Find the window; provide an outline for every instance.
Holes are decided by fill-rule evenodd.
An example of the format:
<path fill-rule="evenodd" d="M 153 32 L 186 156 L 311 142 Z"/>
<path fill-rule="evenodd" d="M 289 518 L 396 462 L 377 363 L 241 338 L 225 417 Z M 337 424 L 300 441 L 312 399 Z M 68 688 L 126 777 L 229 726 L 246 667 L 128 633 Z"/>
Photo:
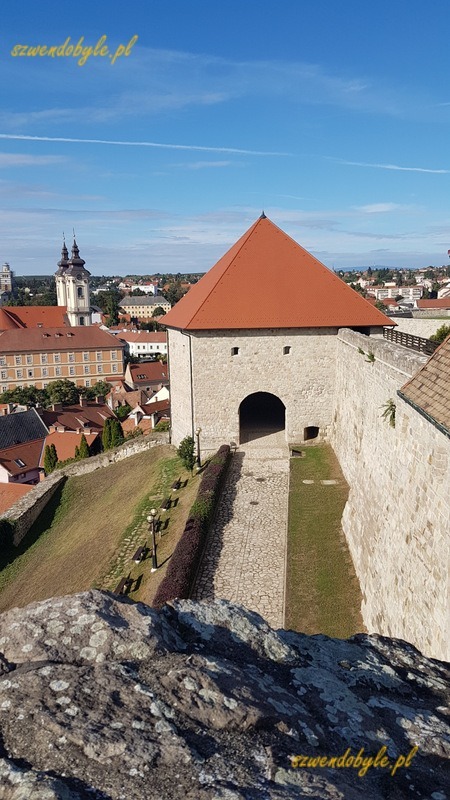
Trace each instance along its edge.
<path fill-rule="evenodd" d="M 15 364 L 17 365 L 21 365 L 22 363 L 22 356 L 18 355 L 16 355 L 15 358 Z"/>
<path fill-rule="evenodd" d="M 2 392 L 4 392 L 8 391 L 8 385 L 3 385 L 2 388 Z"/>
<path fill-rule="evenodd" d="M 82 299 L 84 295 L 83 294 L 83 288 L 78 286 L 77 293 L 78 298 Z M 84 322 L 82 323 L 80 319 L 80 324 L 84 324 Z"/>
<path fill-rule="evenodd" d="M 27 377 L 29 378 L 33 378 L 34 374 L 34 370 L 32 369 L 28 369 L 27 372 Z"/>
<path fill-rule="evenodd" d="M 102 353 L 100 352 L 96 352 L 96 357 L 97 361 L 101 361 L 102 359 Z"/>
<path fill-rule="evenodd" d="M 70 366 L 69 369 L 69 375 L 71 376 L 75 375 L 75 368 L 74 366 Z"/>
<path fill-rule="evenodd" d="M 86 379 L 85 381 L 85 385 L 86 387 L 90 387 L 91 383 L 90 385 L 90 380 Z"/>
<path fill-rule="evenodd" d="M 290 354 L 291 350 L 291 346 L 284 346 L 283 349 L 283 354 L 285 355 Z"/>
<path fill-rule="evenodd" d="M 44 354 L 41 354 L 41 364 L 47 364 L 48 362 L 48 356 L 46 353 L 42 353 Z"/>
<path fill-rule="evenodd" d="M 22 459 L 18 458 L 19 459 L 14 459 L 14 462 L 17 466 L 22 468 L 26 466 L 25 462 Z"/>
<path fill-rule="evenodd" d="M 112 371 L 113 373 L 117 373 L 117 364 L 113 364 L 112 367 Z"/>
<path fill-rule="evenodd" d="M 5 356 L 1 356 L 0 359 L 0 366 L 6 366 L 6 358 Z"/>
<path fill-rule="evenodd" d="M 231 350 L 231 355 L 234 356 L 238 355 L 239 353 L 239 347 L 232 347 Z"/>
<path fill-rule="evenodd" d="M 61 376 L 61 367 L 57 366 L 56 368 L 55 366 L 55 376 Z"/>
<path fill-rule="evenodd" d="M 116 351 L 111 351 L 111 360 L 116 360 L 117 356 L 117 355 Z"/>
<path fill-rule="evenodd" d="M 8 371 L 6 370 L 2 370 L 1 373 L 1 379 L 7 379 L 8 377 Z"/>
<path fill-rule="evenodd" d="M 85 365 L 84 368 L 84 372 L 85 374 L 89 374 L 90 372 L 90 367 L 89 365 Z"/>
<path fill-rule="evenodd" d="M 83 361 L 89 361 L 89 353 L 87 352 L 83 352 Z"/>
<path fill-rule="evenodd" d="M 69 353 L 68 355 L 68 359 L 69 363 L 73 363 L 75 361 L 75 357 L 74 353 Z"/>
<path fill-rule="evenodd" d="M 60 363 L 60 355 L 59 353 L 55 353 L 54 356 L 54 362 L 56 363 Z"/>
<path fill-rule="evenodd" d="M 97 370 L 98 373 L 102 373 L 103 369 L 103 367 L 100 363 L 99 365 L 98 363 Z"/>
<path fill-rule="evenodd" d="M 16 378 L 18 379 L 22 379 L 23 377 L 23 370 L 20 369 L 16 370 Z"/>
<path fill-rule="evenodd" d="M 42 377 L 48 377 L 48 368 L 44 367 L 42 369 Z"/>
<path fill-rule="evenodd" d="M 26 358 L 26 362 L 28 365 L 33 364 L 33 359 L 32 355 L 27 355 Z"/>
<path fill-rule="evenodd" d="M 82 316 L 80 316 L 79 321 L 80 326 L 84 326 L 85 324 L 85 318 Z"/>

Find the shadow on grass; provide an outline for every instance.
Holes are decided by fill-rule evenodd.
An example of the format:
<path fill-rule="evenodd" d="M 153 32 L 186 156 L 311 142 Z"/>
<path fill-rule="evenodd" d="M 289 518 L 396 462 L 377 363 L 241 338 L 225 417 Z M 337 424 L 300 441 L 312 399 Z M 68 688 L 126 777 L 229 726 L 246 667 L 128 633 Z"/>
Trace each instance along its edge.
<path fill-rule="evenodd" d="M 64 480 L 58 487 L 52 497 L 33 524 L 30 529 L 20 543 L 16 546 L 10 544 L 4 548 L 0 549 L 0 572 L 17 558 L 25 553 L 40 537 L 44 533 L 51 527 L 60 506 L 62 495 L 66 480 Z"/>

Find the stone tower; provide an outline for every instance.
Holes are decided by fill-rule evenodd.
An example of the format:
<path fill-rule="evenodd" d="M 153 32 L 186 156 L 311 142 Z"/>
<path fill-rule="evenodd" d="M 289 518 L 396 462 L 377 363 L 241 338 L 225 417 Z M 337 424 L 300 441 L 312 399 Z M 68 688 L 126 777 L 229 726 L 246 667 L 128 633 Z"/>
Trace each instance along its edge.
<path fill-rule="evenodd" d="M 64 240 L 61 254 L 61 258 L 58 264 L 58 269 L 55 275 L 58 306 L 66 306 L 70 326 L 91 325 L 91 319 L 89 285 L 89 272 L 85 267 L 85 261 L 80 258 L 78 247 L 74 236 L 70 260 L 66 245 Z"/>

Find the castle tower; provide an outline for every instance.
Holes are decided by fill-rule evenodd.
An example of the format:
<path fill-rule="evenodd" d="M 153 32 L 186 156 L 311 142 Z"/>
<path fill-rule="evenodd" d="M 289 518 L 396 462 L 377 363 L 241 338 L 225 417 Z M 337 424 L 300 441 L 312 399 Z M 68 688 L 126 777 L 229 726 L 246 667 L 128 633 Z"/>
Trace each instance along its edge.
<path fill-rule="evenodd" d="M 164 317 L 168 335 L 172 428 L 172 443 L 178 445 L 183 438 L 201 428 L 203 450 L 215 450 L 225 442 L 244 443 L 255 429 L 273 428 L 284 433 L 286 442 L 296 443 L 315 438 L 326 438 L 332 422 L 338 328 L 347 327 L 368 335 L 382 335 L 383 326 L 395 324 L 364 299 L 263 215 Z M 277 292 L 268 291 L 275 279 Z"/>
<path fill-rule="evenodd" d="M 80 258 L 78 246 L 74 237 L 70 260 L 66 245 L 64 240 L 61 254 L 61 258 L 58 264 L 58 269 L 55 276 L 58 306 L 66 306 L 68 319 L 71 326 L 90 325 L 91 321 L 89 285 L 89 272 L 85 267 L 85 261 Z"/>

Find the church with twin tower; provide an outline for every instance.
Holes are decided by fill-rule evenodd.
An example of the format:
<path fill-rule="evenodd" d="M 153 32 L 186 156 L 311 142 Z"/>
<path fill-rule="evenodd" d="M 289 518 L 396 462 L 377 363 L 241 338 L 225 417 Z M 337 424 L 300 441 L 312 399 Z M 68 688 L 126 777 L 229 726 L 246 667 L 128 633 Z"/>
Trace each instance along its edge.
<path fill-rule="evenodd" d="M 90 272 L 85 267 L 85 261 L 80 257 L 78 245 L 74 236 L 70 259 L 66 245 L 64 240 L 61 254 L 61 258 L 58 264 L 58 269 L 55 274 L 57 298 L 57 306 L 66 306 L 68 319 L 71 326 L 91 326 L 91 317 L 89 283 Z"/>

